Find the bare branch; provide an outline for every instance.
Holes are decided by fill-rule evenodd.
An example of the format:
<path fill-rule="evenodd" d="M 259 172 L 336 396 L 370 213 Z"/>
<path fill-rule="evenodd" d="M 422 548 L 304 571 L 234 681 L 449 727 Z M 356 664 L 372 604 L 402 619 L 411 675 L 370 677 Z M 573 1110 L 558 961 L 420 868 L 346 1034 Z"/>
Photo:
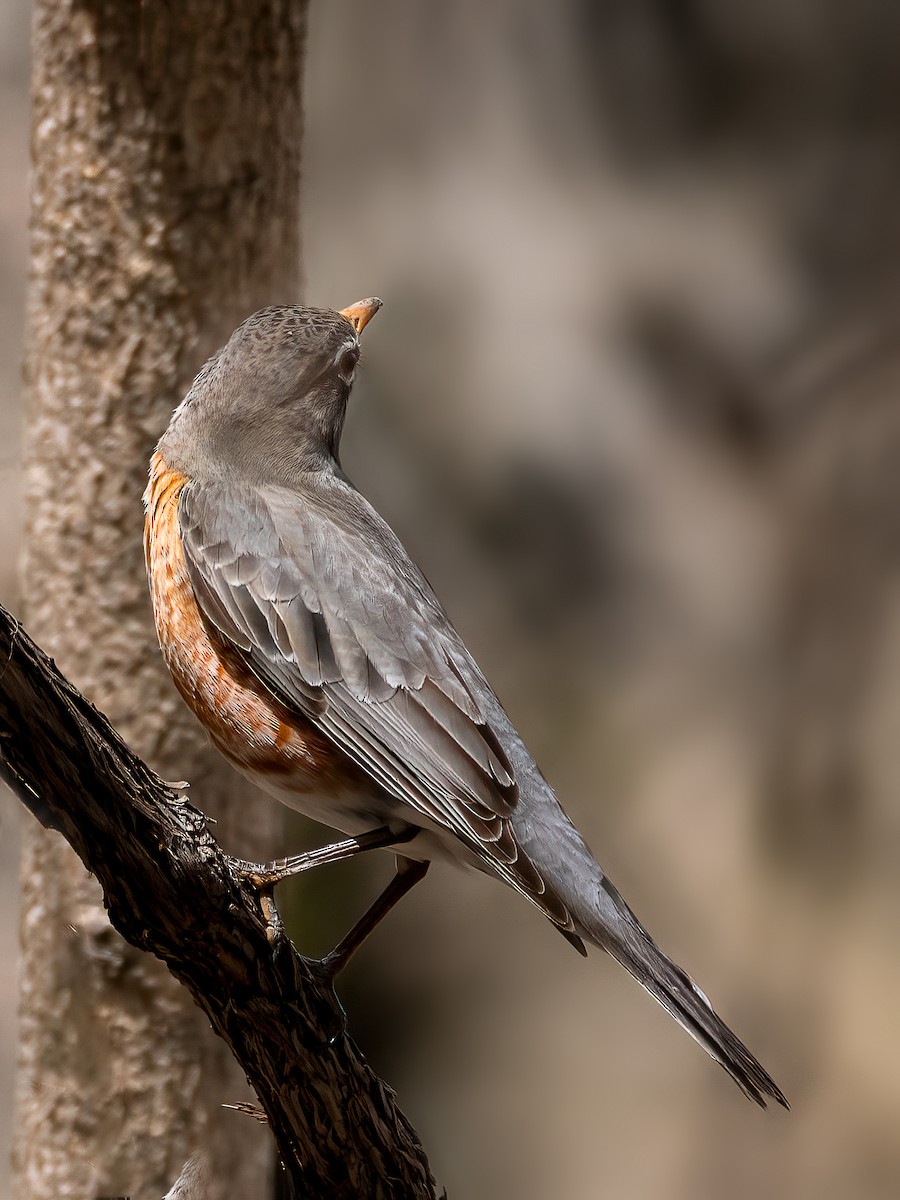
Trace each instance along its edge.
<path fill-rule="evenodd" d="M 436 1188 L 418 1137 L 395 1103 L 393 1093 L 369 1068 L 346 1032 L 343 1013 L 329 984 L 316 974 L 315 963 L 298 955 L 272 909 L 268 922 L 251 887 L 236 876 L 208 829 L 204 816 L 163 782 L 122 741 L 105 718 L 61 674 L 6 611 L 0 608 L 0 775 L 44 825 L 61 832 L 101 883 L 111 922 L 129 942 L 158 956 L 188 989 L 232 1051 L 258 1095 L 298 1197 L 432 1199 Z"/>

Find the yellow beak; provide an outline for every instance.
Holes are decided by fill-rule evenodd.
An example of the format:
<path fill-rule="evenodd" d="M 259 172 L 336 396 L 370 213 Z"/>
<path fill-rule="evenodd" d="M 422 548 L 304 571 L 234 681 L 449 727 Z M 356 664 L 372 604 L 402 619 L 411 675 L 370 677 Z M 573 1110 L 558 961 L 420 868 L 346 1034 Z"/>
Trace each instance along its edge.
<path fill-rule="evenodd" d="M 378 297 L 372 297 L 357 302 L 346 308 L 340 310 L 341 315 L 349 321 L 358 335 L 362 333 L 363 329 L 382 306 L 383 302 Z"/>

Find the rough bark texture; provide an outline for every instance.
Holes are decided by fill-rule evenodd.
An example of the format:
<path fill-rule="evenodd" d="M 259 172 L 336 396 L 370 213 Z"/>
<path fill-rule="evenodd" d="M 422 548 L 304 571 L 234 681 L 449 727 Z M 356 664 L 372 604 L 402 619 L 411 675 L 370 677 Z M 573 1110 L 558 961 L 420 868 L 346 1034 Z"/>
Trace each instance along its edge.
<path fill-rule="evenodd" d="M 236 875 L 209 832 L 203 815 L 150 771 L 119 738 L 106 721 L 47 660 L 8 613 L 0 607 L 0 773 L 42 823 L 61 832 L 100 881 L 112 923 L 131 943 L 158 956 L 190 991 L 237 1058 L 259 1096 L 297 1196 L 326 1200 L 434 1200 L 434 1184 L 418 1137 L 395 1106 L 392 1093 L 367 1066 L 346 1033 L 345 1018 L 330 984 L 316 974 L 315 964 L 300 957 L 284 933 L 274 908 Z M 247 1198 L 261 1194 L 258 1186 L 230 1194 Z"/>
<path fill-rule="evenodd" d="M 263 304 L 297 299 L 299 284 L 299 169 L 305 4 L 299 0 L 178 0 L 37 0 L 34 19 L 32 258 L 28 314 L 27 527 L 24 590 L 28 622 L 49 651 L 165 778 L 192 780 L 198 801 L 218 818 L 225 843 L 250 858 L 260 853 L 259 831 L 271 809 L 254 804 L 248 821 L 218 802 L 244 789 L 217 760 L 172 689 L 155 647 L 141 555 L 141 498 L 151 448 L 197 368 L 243 316 Z M 241 1076 L 188 997 L 155 962 L 114 937 L 100 906 L 99 889 L 64 843 L 34 828 L 27 836 L 24 863 L 21 1056 L 18 1082 L 17 1193 L 21 1200 L 118 1195 L 159 1200 L 189 1155 L 206 1148 L 213 1166 L 211 1197 L 266 1195 L 269 1135 L 220 1106 L 247 1093 Z"/>

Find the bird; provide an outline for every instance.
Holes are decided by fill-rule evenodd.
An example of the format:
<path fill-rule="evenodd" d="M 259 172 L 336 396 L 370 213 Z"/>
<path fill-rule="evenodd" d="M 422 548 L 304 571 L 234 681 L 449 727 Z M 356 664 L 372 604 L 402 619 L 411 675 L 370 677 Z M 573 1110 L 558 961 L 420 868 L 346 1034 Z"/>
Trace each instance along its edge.
<path fill-rule="evenodd" d="M 321 965 L 334 976 L 392 906 L 422 878 L 433 859 L 484 872 L 529 900 L 583 955 L 589 943 L 615 958 L 759 1106 L 789 1104 L 774 1080 L 714 1010 L 692 978 L 660 950 L 597 862 L 534 760 L 431 587 L 390 526 L 354 486 L 341 466 L 340 443 L 364 330 L 382 303 L 371 297 L 339 310 L 292 305 L 266 307 L 247 318 L 200 370 L 153 452 L 145 497 L 145 555 L 158 641 L 175 685 L 224 755 L 252 781 L 291 807 L 347 836 L 341 842 L 270 864 L 242 864 L 261 890 L 313 866 L 383 847 L 396 855 L 397 873 L 377 901 Z"/>

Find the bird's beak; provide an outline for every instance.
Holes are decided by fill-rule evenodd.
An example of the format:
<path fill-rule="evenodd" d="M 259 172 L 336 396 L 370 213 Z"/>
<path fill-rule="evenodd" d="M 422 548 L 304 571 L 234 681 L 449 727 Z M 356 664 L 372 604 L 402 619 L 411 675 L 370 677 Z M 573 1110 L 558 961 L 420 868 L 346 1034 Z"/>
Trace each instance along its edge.
<path fill-rule="evenodd" d="M 378 297 L 372 297 L 355 303 L 348 307 L 340 310 L 341 315 L 350 322 L 357 334 L 361 334 L 367 324 L 382 306 L 383 302 Z"/>

